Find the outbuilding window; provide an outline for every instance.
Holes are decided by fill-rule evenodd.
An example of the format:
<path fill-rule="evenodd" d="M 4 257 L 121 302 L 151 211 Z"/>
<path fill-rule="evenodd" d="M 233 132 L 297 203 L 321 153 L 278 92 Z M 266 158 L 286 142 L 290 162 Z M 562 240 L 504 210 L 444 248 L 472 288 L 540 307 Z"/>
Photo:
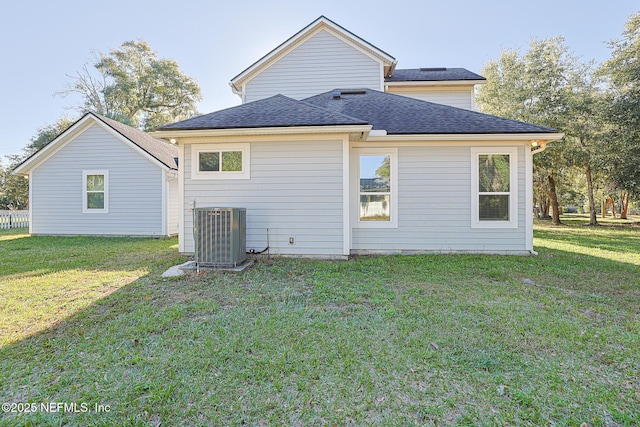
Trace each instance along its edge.
<path fill-rule="evenodd" d="M 107 170 L 87 170 L 83 172 L 82 186 L 83 184 L 83 213 L 108 213 L 109 199 L 109 175 Z"/>

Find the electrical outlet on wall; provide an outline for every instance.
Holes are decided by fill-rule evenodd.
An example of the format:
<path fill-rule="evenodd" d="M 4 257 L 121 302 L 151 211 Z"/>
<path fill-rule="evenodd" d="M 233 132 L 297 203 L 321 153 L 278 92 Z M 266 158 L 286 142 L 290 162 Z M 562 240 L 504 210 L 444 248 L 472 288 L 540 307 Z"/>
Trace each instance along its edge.
<path fill-rule="evenodd" d="M 289 237 L 289 245 L 294 245 L 295 243 L 295 238 L 293 237 Z"/>

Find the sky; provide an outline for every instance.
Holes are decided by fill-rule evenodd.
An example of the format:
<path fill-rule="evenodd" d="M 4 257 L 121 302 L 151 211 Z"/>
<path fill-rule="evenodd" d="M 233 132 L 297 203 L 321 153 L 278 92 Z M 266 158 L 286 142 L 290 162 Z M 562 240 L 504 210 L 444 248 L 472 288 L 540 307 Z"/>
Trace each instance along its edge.
<path fill-rule="evenodd" d="M 78 117 L 81 97 L 73 95 L 65 97 L 56 94 L 69 86 L 71 77 L 92 60 L 96 52 L 106 53 L 129 40 L 146 40 L 160 57 L 175 59 L 183 72 L 196 80 L 202 89 L 203 99 L 197 107 L 202 114 L 240 104 L 240 98 L 232 93 L 228 83 L 233 77 L 322 14 L 396 58 L 399 68 L 442 67 L 463 67 L 479 74 L 484 64 L 499 57 L 502 49 L 526 49 L 530 39 L 563 36 L 570 49 L 585 60 L 606 61 L 611 54 L 607 42 L 620 36 L 630 14 L 640 11 L 638 0 L 538 0 L 534 2 L 513 0 L 459 0 L 455 1 L 421 0 L 248 0 L 235 2 L 215 0 L 114 0 L 97 2 L 72 0 L 0 0 L 0 159 L 9 154 L 19 154 L 41 127 L 54 123 L 62 116 Z"/>

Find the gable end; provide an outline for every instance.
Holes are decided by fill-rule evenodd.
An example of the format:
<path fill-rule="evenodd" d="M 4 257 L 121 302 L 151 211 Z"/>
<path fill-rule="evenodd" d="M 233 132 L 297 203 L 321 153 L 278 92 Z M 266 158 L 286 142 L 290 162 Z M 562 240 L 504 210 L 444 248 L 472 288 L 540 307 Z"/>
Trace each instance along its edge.
<path fill-rule="evenodd" d="M 304 28 L 240 73 L 231 79 L 230 84 L 234 93 L 241 94 L 241 89 L 244 84 L 282 57 L 312 37 L 323 29 L 373 59 L 381 63 L 384 69 L 384 75 L 390 75 L 395 67 L 397 61 L 390 55 L 368 42 L 364 40 L 325 17 L 322 16 Z"/>

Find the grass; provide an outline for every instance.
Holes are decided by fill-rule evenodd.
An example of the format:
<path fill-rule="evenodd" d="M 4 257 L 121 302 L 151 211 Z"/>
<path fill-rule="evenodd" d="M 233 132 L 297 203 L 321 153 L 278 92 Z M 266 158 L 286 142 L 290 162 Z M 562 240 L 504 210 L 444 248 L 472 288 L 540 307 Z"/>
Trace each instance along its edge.
<path fill-rule="evenodd" d="M 263 260 L 242 274 L 211 273 L 164 280 L 158 275 L 169 266 L 182 261 L 175 254 L 175 240 L 26 237 L 15 232 L 0 234 L 0 307 L 2 311 L 0 343 L 0 402 L 87 404 L 87 412 L 64 410 L 54 413 L 4 414 L 0 425 L 446 425 L 505 425 L 630 426 L 640 424 L 640 224 L 612 222 L 597 228 L 585 227 L 582 216 L 566 216 L 567 227 L 536 223 L 535 240 L 538 257 L 459 255 L 361 257 L 344 263 L 295 259 Z"/>

